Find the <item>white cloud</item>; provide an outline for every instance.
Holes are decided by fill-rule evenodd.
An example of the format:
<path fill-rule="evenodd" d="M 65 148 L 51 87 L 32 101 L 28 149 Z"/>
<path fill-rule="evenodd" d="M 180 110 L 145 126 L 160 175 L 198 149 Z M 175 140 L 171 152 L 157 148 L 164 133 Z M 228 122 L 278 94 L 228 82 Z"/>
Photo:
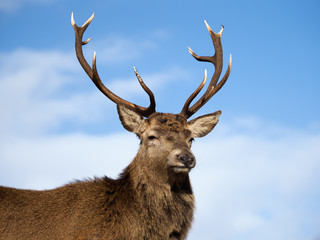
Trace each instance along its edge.
<path fill-rule="evenodd" d="M 97 53 L 97 61 L 100 63 L 110 64 L 123 63 L 130 60 L 140 58 L 145 52 L 156 48 L 156 43 L 152 40 L 147 39 L 141 40 L 134 40 L 113 35 L 101 40 L 97 39 L 95 43 L 90 43 L 93 45 L 88 45 L 87 50 L 93 53 L 93 48 Z"/>
<path fill-rule="evenodd" d="M 71 93 L 59 98 L 59 93 L 71 86 L 76 86 L 81 84 L 77 78 L 79 70 L 73 55 L 71 53 L 65 53 L 57 51 L 47 51 L 43 52 L 21 49 L 10 53 L 2 53 L 0 56 L 0 72 L 1 76 L 0 83 L 0 101 L 1 109 L 0 128 L 2 133 L 2 137 L 14 134 L 18 135 L 43 133 L 48 128 L 61 124 L 61 121 L 71 117 L 76 117 L 80 121 L 85 121 L 87 114 L 95 115 L 99 113 L 94 107 L 90 108 L 91 112 L 84 114 L 79 107 L 84 105 L 99 106 L 98 92 L 91 93 L 85 92 Z"/>
<path fill-rule="evenodd" d="M 315 222 L 320 222 L 320 214 L 313 209 L 316 205 L 317 199 L 320 193 L 318 186 L 320 179 L 320 151 L 319 146 L 320 134 L 310 134 L 284 128 L 275 139 L 271 139 L 267 132 L 268 128 L 260 124 L 263 128 L 257 128 L 257 123 L 253 127 L 256 132 L 238 133 L 237 124 L 226 127 L 235 134 L 228 133 L 223 129 L 217 130 L 216 135 L 211 136 L 197 144 L 194 151 L 198 157 L 198 165 L 193 174 L 195 193 L 198 200 L 198 208 L 194 231 L 191 235 L 191 239 L 241 239 L 290 239 L 294 240 L 311 239 L 319 233 L 318 228 L 314 228 L 306 235 L 301 229 L 309 226 L 311 217 Z"/>
<path fill-rule="evenodd" d="M 20 49 L 10 53 L 0 53 L 0 75 L 2 76 L 0 80 L 0 112 L 2 117 L 0 119 L 0 129 L 1 133 L 0 140 L 9 136 L 17 135 L 17 136 L 42 134 L 59 127 L 68 120 L 73 119 L 74 124 L 81 124 L 101 120 L 104 114 L 101 108 L 106 107 L 114 109 L 114 105 L 110 100 L 106 101 L 105 97 L 93 86 L 89 91 L 87 86 L 92 86 L 89 79 L 79 65 L 73 52 L 49 51 L 37 51 L 24 49 Z M 108 79 L 107 86 L 117 94 L 125 99 L 130 100 L 140 96 L 148 97 L 139 85 L 132 70 L 131 76 L 127 78 Z M 170 81 L 171 82 L 180 77 L 186 75 L 183 71 L 177 68 L 172 68 L 162 72 L 152 73 L 145 76 L 150 87 L 160 89 Z"/>
<path fill-rule="evenodd" d="M 70 135 L 41 137 L 37 138 L 27 139 L 23 138 L 1 144 L 0 151 L 0 180 L 1 184 L 6 185 L 24 188 L 41 189 L 53 188 L 66 183 L 75 179 L 83 179 L 89 177 L 108 175 L 116 178 L 127 163 L 134 158 L 134 153 L 138 147 L 138 142 L 134 135 L 128 136 L 128 134 L 120 134 L 110 135 L 105 137 L 91 136 L 80 134 L 72 134 Z M 126 147 L 126 151 L 120 151 L 124 146 Z"/>
<path fill-rule="evenodd" d="M 143 37 L 139 35 L 130 36 L 130 38 L 115 34 L 110 34 L 106 37 L 102 38 L 94 37 L 94 35 L 88 35 L 87 38 L 92 37 L 92 40 L 85 46 L 83 48 L 85 54 L 91 62 L 93 56 L 93 52 L 96 51 L 97 57 L 97 67 L 99 71 L 99 66 L 106 65 L 115 65 L 120 63 L 122 64 L 134 60 L 138 59 L 143 57 L 147 52 L 149 56 L 153 51 L 159 51 L 158 41 L 159 42 L 167 39 L 168 35 L 168 31 L 161 29 L 153 29 L 153 30 L 143 33 Z M 77 25 L 81 25 L 83 23 L 76 20 Z"/>

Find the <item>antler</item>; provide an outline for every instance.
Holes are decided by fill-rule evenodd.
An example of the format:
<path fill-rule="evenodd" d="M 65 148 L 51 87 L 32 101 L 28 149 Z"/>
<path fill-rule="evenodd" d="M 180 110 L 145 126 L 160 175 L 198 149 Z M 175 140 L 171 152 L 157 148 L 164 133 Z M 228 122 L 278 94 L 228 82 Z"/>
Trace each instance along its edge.
<path fill-rule="evenodd" d="M 198 88 L 193 92 L 187 100 L 180 114 L 184 115 L 187 119 L 191 116 L 196 112 L 215 94 L 221 89 L 227 80 L 231 70 L 231 66 L 232 60 L 231 53 L 230 56 L 229 64 L 225 74 L 219 83 L 218 82 L 222 71 L 223 63 L 223 54 L 221 42 L 221 38 L 224 26 L 222 26 L 220 33 L 214 33 L 206 21 L 204 21 L 212 39 L 213 45 L 214 45 L 215 53 L 212 57 L 204 56 L 198 56 L 188 47 L 189 51 L 194 58 L 199 61 L 210 62 L 215 66 L 215 71 L 212 77 L 209 85 L 206 91 L 202 97 L 195 103 L 190 107 L 189 107 L 191 103 L 201 90 L 205 84 L 207 75 L 205 70 L 205 76 L 202 82 Z"/>
<path fill-rule="evenodd" d="M 148 95 L 150 100 L 150 104 L 148 108 L 142 107 L 133 103 L 127 101 L 121 98 L 109 90 L 102 82 L 98 74 L 96 64 L 96 53 L 94 52 L 93 60 L 92 65 L 92 69 L 86 60 L 83 53 L 82 46 L 87 44 L 91 39 L 90 37 L 87 41 L 82 41 L 83 35 L 85 31 L 93 19 L 94 18 L 94 14 L 80 27 L 77 26 L 75 22 L 73 16 L 72 12 L 71 19 L 71 23 L 73 26 L 75 33 L 75 45 L 76 55 L 80 64 L 87 74 L 91 79 L 98 89 L 106 96 L 111 100 L 116 103 L 124 106 L 138 113 L 143 116 L 147 117 L 151 115 L 151 114 L 155 112 L 155 99 L 153 94 L 151 90 L 147 87 L 138 73 L 135 67 L 134 68 L 135 73 L 138 80 L 141 86 Z"/>

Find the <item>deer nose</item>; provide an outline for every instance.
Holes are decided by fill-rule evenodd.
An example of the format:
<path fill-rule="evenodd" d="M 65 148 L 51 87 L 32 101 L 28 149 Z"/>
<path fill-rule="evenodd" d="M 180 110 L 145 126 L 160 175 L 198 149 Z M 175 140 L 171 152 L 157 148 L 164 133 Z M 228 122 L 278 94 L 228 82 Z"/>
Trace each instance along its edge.
<path fill-rule="evenodd" d="M 191 165 L 194 165 L 195 160 L 194 156 L 190 155 L 182 154 L 178 156 L 178 161 L 183 164 L 184 164 L 185 167 L 192 167 L 190 166 L 194 167 Z"/>

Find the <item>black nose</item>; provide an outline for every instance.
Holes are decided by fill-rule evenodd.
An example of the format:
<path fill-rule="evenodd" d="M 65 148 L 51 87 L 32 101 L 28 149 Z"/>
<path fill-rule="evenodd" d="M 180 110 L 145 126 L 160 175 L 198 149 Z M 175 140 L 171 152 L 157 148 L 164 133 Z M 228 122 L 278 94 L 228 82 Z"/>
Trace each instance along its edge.
<path fill-rule="evenodd" d="M 194 156 L 190 155 L 179 155 L 178 157 L 178 161 L 183 164 L 184 164 L 185 167 L 190 167 L 194 162 Z"/>

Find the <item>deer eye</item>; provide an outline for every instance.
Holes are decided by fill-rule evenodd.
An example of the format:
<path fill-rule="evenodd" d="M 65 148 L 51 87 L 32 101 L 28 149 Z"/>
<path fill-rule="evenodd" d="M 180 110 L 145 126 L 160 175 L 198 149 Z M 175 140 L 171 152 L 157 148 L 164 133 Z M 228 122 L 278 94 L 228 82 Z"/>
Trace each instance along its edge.
<path fill-rule="evenodd" d="M 148 135 L 148 140 L 153 141 L 153 140 L 157 140 L 160 138 L 155 137 L 157 136 L 151 135 L 149 137 Z"/>

